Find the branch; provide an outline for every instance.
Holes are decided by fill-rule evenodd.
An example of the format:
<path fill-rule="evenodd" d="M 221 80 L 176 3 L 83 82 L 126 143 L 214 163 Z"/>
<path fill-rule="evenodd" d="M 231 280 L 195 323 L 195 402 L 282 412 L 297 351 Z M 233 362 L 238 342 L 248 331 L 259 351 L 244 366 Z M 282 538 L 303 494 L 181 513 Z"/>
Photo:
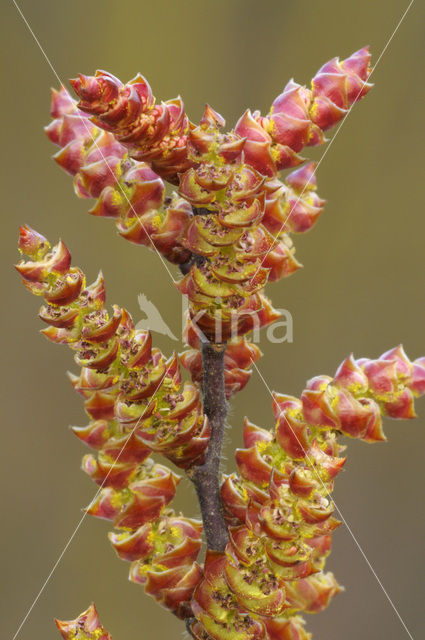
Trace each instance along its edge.
<path fill-rule="evenodd" d="M 224 370 L 224 357 L 226 349 L 226 344 L 214 344 L 203 338 L 202 344 L 203 396 L 204 413 L 210 420 L 211 434 L 205 463 L 188 471 L 188 475 L 194 483 L 200 506 L 207 545 L 210 550 L 223 551 L 228 541 L 228 533 L 222 510 L 220 491 L 220 478 L 219 471 L 227 410 L 227 402 L 225 393 Z M 181 272 L 185 275 L 190 269 L 193 264 L 202 264 L 207 258 L 193 253 L 191 257 L 185 264 L 180 265 Z M 194 216 L 211 212 L 201 207 L 193 207 Z"/>
<path fill-rule="evenodd" d="M 200 506 L 208 548 L 212 550 L 223 551 L 228 541 L 228 534 L 222 511 L 220 491 L 219 471 L 227 410 L 224 381 L 224 356 L 226 348 L 226 344 L 215 344 L 203 341 L 202 348 L 204 413 L 208 416 L 211 428 L 211 435 L 205 463 L 192 469 L 188 474 L 195 486 Z"/>

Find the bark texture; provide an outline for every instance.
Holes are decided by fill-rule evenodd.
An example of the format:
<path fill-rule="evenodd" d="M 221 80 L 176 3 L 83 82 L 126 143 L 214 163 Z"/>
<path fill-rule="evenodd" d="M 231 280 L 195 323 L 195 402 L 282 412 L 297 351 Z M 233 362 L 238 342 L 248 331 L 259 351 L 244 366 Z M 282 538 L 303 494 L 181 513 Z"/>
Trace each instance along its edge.
<path fill-rule="evenodd" d="M 203 377 L 203 390 L 204 412 L 208 417 L 211 428 L 211 435 L 205 463 L 192 469 L 190 476 L 195 486 L 201 510 L 207 545 L 210 550 L 223 551 L 228 541 L 228 533 L 223 514 L 220 493 L 220 480 L 219 471 L 227 410 L 227 402 L 225 394 L 224 375 L 224 357 L 226 345 L 203 342 L 202 347 Z"/>

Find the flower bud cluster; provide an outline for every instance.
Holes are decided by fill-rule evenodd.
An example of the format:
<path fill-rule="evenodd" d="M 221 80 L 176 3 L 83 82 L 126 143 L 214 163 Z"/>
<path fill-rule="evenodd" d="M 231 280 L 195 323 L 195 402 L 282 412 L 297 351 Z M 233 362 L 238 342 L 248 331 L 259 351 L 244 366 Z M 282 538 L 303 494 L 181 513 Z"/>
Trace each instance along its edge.
<path fill-rule="evenodd" d="M 230 541 L 224 553 L 220 555 L 222 579 L 219 583 L 204 578 L 195 591 L 193 609 L 198 621 L 212 637 L 220 640 L 233 630 L 235 611 L 248 617 L 260 627 L 246 637 L 270 639 L 282 636 L 292 640 L 309 638 L 296 614 L 301 611 L 314 612 L 322 610 L 340 589 L 332 573 L 322 573 L 325 559 L 330 551 L 331 533 L 339 523 L 332 515 L 334 508 L 328 496 L 333 487 L 333 480 L 346 460 L 338 457 L 339 449 L 332 434 L 317 437 L 308 450 L 310 464 L 299 447 L 296 452 L 292 442 L 288 445 L 284 422 L 278 419 L 275 435 L 245 420 L 244 429 L 245 449 L 237 450 L 236 457 L 239 473 L 226 477 L 222 486 L 222 499 L 229 527 Z M 282 399 L 275 398 L 275 416 L 281 411 Z M 296 408 L 293 402 L 289 410 L 295 413 Z M 287 453 L 281 443 L 292 452 Z"/>
<path fill-rule="evenodd" d="M 45 129 L 50 140 L 62 148 L 53 158 L 62 168 L 74 177 L 74 188 L 79 197 L 97 199 L 89 214 L 115 219 L 118 233 L 131 242 L 154 248 L 173 263 L 182 263 L 188 260 L 191 253 L 181 245 L 181 239 L 192 212 L 190 205 L 174 193 L 171 198 L 165 198 L 165 187 L 161 178 L 144 162 L 136 161 L 129 157 L 126 147 L 119 143 L 112 133 L 102 130 L 92 122 L 85 113 L 77 108 L 77 104 L 63 87 L 58 91 L 52 91 L 51 113 L 53 120 Z"/>
<path fill-rule="evenodd" d="M 321 67 L 313 79 L 311 90 L 290 80 L 280 95 L 275 99 L 267 116 L 262 117 L 258 110 L 252 114 L 248 109 L 238 122 L 235 129 L 236 133 L 247 139 L 244 149 L 245 161 L 265 176 L 273 177 L 281 170 L 298 165 L 304 160 L 299 154 L 305 146 L 314 146 L 325 142 L 324 131 L 334 126 L 345 116 L 352 105 L 369 91 L 372 86 L 367 80 L 370 73 L 370 54 L 367 46 L 341 61 L 336 57 Z"/>
<path fill-rule="evenodd" d="M 326 376 L 318 376 L 308 381 L 307 386 L 301 397 L 304 418 L 309 425 L 319 429 L 331 429 L 339 431 L 348 436 L 370 442 L 386 440 L 382 427 L 381 414 L 398 419 L 407 419 L 416 417 L 414 409 L 414 398 L 425 393 L 425 358 L 420 358 L 411 363 L 401 345 L 384 353 L 377 359 L 373 360 L 364 358 L 355 361 L 351 354 L 339 367 L 333 379 Z"/>
<path fill-rule="evenodd" d="M 99 71 L 93 77 L 81 75 L 71 83 L 81 101 L 77 105 L 63 89 L 53 96 L 52 115 L 55 119 L 47 129 L 48 136 L 62 147 L 55 159 L 73 175 L 77 195 L 99 198 L 91 212 L 96 215 L 114 217 L 120 234 L 136 243 L 154 246 L 171 261 L 183 265 L 184 278 L 178 283 L 179 290 L 189 298 L 191 317 L 208 339 L 218 342 L 241 336 L 270 323 L 279 317 L 264 294 L 265 283 L 289 276 L 302 266 L 295 257 L 290 233 L 305 232 L 313 226 L 323 209 L 324 202 L 315 192 L 314 162 L 288 175 L 286 182 L 278 179 L 277 172 L 305 161 L 298 155 L 304 146 L 319 144 L 325 140 L 323 131 L 334 125 L 345 115 L 352 104 L 369 90 L 368 77 L 370 56 L 366 47 L 341 62 L 336 58 L 324 65 L 314 77 L 311 91 L 291 81 L 274 102 L 267 117 L 247 111 L 231 132 L 221 133 L 225 120 L 208 105 L 198 127 L 189 122 L 180 99 L 156 105 L 148 82 L 140 75 L 125 85 L 109 73 Z M 165 198 L 163 182 L 159 176 L 178 185 L 178 194 Z"/>
<path fill-rule="evenodd" d="M 310 163 L 288 175 L 284 183 L 277 178 L 266 179 L 243 162 L 240 155 L 238 163 L 234 162 L 233 175 L 223 194 L 215 190 L 209 203 L 197 203 L 196 214 L 188 225 L 184 243 L 199 259 L 194 260 L 190 270 L 178 285 L 180 291 L 189 297 L 191 318 L 208 337 L 218 341 L 242 335 L 275 321 L 279 316 L 264 296 L 264 288 L 267 282 L 289 276 L 302 266 L 295 258 L 293 245 L 289 233 L 303 233 L 313 226 L 323 209 L 324 201 L 316 195 L 315 163 Z M 192 169 L 186 173 L 195 182 L 198 172 L 202 173 L 208 165 L 211 173 L 228 172 L 229 165 L 221 166 L 213 152 L 217 140 L 213 135 L 214 142 L 208 155 L 209 165 L 201 164 L 199 169 Z M 244 217 L 248 208 L 256 208 L 256 216 L 251 219 Z M 188 186 L 183 177 L 182 182 L 187 192 L 180 191 L 188 200 L 196 197 L 187 193 Z M 233 206 L 233 218 L 228 212 Z M 215 158 L 217 165 L 210 159 Z M 205 186 L 200 191 L 207 191 Z"/>
<path fill-rule="evenodd" d="M 290 233 L 306 232 L 314 225 L 323 209 L 324 202 L 315 192 L 315 163 L 310 163 L 290 174 L 285 183 L 277 178 L 278 171 L 295 166 L 304 161 L 297 153 L 305 146 L 319 144 L 325 140 L 323 131 L 337 123 L 356 100 L 365 95 L 371 85 L 367 84 L 370 56 L 367 49 L 362 49 L 341 63 L 335 59 L 324 65 L 313 80 L 313 89 L 309 90 L 291 81 L 273 104 L 269 115 L 263 119 L 257 111 L 254 115 L 247 111 L 230 134 L 225 135 L 218 133 L 225 121 L 208 106 L 199 125 L 188 134 L 188 149 L 194 165 L 181 176 L 179 193 L 193 205 L 197 214 L 189 224 L 186 236 L 186 246 L 204 259 L 195 261 L 190 271 L 180 283 L 179 288 L 189 299 L 191 313 L 199 326 L 209 338 L 213 339 L 212 327 L 220 327 L 221 335 L 242 335 L 250 330 L 245 321 L 247 317 L 258 324 L 254 309 L 265 308 L 262 291 L 266 283 L 290 275 L 301 266 L 295 258 Z"/>
<path fill-rule="evenodd" d="M 244 616 L 235 612 L 233 620 L 237 623 L 229 624 L 213 624 L 210 619 L 204 617 L 204 620 L 209 629 L 210 633 L 206 632 L 205 627 L 202 623 L 195 619 L 190 626 L 190 630 L 192 635 L 195 640 L 216 640 L 220 639 L 233 640 L 311 640 L 312 635 L 304 630 L 304 620 L 299 616 L 294 616 L 271 618 L 265 618 L 260 622 L 247 614 Z"/>
<path fill-rule="evenodd" d="M 192 252 L 205 258 L 196 261 L 180 285 L 180 290 L 189 297 L 192 317 L 202 316 L 199 326 L 212 339 L 211 327 L 219 325 L 226 338 L 233 322 L 232 335 L 246 333 L 245 318 L 259 304 L 264 309 L 262 291 L 266 283 L 290 275 L 301 266 L 295 258 L 290 233 L 304 233 L 314 225 L 323 209 L 324 201 L 316 194 L 315 163 L 310 163 L 290 174 L 284 183 L 277 178 L 278 171 L 298 165 L 304 161 L 298 154 L 304 146 L 319 144 L 325 140 L 323 131 L 337 123 L 356 100 L 365 95 L 371 85 L 367 84 L 370 56 L 367 49 L 362 49 L 341 63 L 335 59 L 324 65 L 315 77 L 310 91 L 291 81 L 274 102 L 269 115 L 263 119 L 258 111 L 252 115 L 248 110 L 230 134 L 223 135 L 218 132 L 225 121 L 208 106 L 199 126 L 191 131 L 188 137 L 189 154 L 195 164 L 181 178 L 179 191 L 196 209 L 197 213 L 187 229 L 186 242 Z"/>
<path fill-rule="evenodd" d="M 48 241 L 28 227 L 22 227 L 20 247 L 32 259 L 20 262 L 17 267 L 26 287 L 32 292 L 43 297 L 46 303 L 40 310 L 40 318 L 50 326 L 41 332 L 54 343 L 67 344 L 76 352 L 75 360 L 82 368 L 79 377 L 71 376 L 74 388 L 84 396 L 86 410 L 94 420 L 115 418 L 124 432 L 134 431 L 144 445 L 153 451 L 161 452 L 183 469 L 201 458 L 208 443 L 209 426 L 203 415 L 197 387 L 189 383 L 181 384 L 181 377 L 176 354 L 167 361 L 159 349 L 153 348 L 151 334 L 147 331 L 136 331 L 132 319 L 126 310 L 114 305 L 111 317 L 105 307 L 105 289 L 102 275 L 90 286 L 86 288 L 84 274 L 80 269 L 71 266 L 71 255 L 62 240 L 50 251 Z M 37 248 L 35 253 L 30 245 L 31 241 Z"/>
<path fill-rule="evenodd" d="M 210 430 L 207 418 L 203 416 L 198 387 L 190 383 L 182 383 L 176 354 L 166 361 L 162 353 L 151 345 L 150 332 L 136 331 L 128 312 L 115 306 L 110 317 L 105 307 L 105 289 L 101 273 L 94 284 L 86 288 L 84 275 L 80 269 L 71 266 L 71 254 L 61 241 L 52 249 L 45 238 L 28 227 L 22 227 L 18 248 L 31 259 L 16 265 L 25 285 L 32 293 L 43 297 L 46 303 L 40 310 L 40 318 L 50 326 L 41 332 L 54 343 L 67 344 L 76 352 L 75 360 L 82 367 L 79 376 L 69 374 L 73 387 L 84 399 L 85 409 L 91 420 L 88 426 L 72 428 L 76 436 L 97 452 L 97 456 L 90 454 L 83 457 L 82 468 L 101 487 L 87 510 L 92 515 L 111 520 L 119 532 L 111 535 L 111 541 L 119 556 L 133 562 L 130 579 L 145 585 L 145 590 L 178 616 L 185 616 L 191 594 L 202 572 L 195 561 L 201 546 L 202 523 L 175 516 L 168 506 L 175 494 L 180 477 L 161 464 L 155 464 L 149 456 L 153 452 L 159 452 L 182 468 L 202 463 L 208 443 Z"/>
<path fill-rule="evenodd" d="M 225 340 L 231 335 L 242 335 L 252 329 L 255 323 L 266 324 L 276 318 L 275 312 L 270 309 L 263 295 L 263 290 L 267 280 L 288 275 L 297 267 L 289 238 L 284 242 L 275 239 L 261 224 L 265 211 L 266 199 L 265 177 L 244 163 L 243 151 L 245 140 L 233 132 L 226 134 L 220 133 L 220 128 L 224 126 L 224 119 L 207 104 L 199 126 L 193 129 L 188 135 L 188 153 L 194 164 L 180 178 L 179 194 L 194 207 L 195 215 L 187 227 L 184 244 L 196 257 L 189 271 L 178 286 L 182 293 L 189 297 L 191 317 L 197 317 L 197 325 L 207 336 L 212 338 L 212 330 L 219 328 L 221 336 L 214 335 L 215 341 Z M 264 311 L 264 318 L 259 319 L 259 311 Z"/>
<path fill-rule="evenodd" d="M 285 275 L 281 273 L 282 263 L 273 260 L 275 251 L 279 253 L 278 248 L 282 242 L 288 244 L 288 233 L 303 233 L 311 229 L 317 221 L 324 208 L 325 201 L 316 194 L 317 182 L 315 173 L 316 163 L 310 162 L 288 174 L 284 183 L 276 178 L 267 180 L 268 190 L 262 224 L 274 237 L 280 238 L 280 243 L 268 257 L 268 264 L 274 266 L 268 280 L 276 280 Z M 293 270 L 297 269 L 300 265 L 294 263 Z"/>
<path fill-rule="evenodd" d="M 195 637 L 203 638 L 203 632 L 216 639 L 245 637 L 237 635 L 242 625 L 246 626 L 246 638 L 309 638 L 294 615 L 301 612 L 314 613 L 323 610 L 340 588 L 332 573 L 323 573 L 325 561 L 331 550 L 331 534 L 340 523 L 333 515 L 335 507 L 330 497 L 335 479 L 345 462 L 336 439 L 340 433 L 370 442 L 383 440 L 381 414 L 396 418 L 414 418 L 413 397 L 425 394 L 425 357 L 411 363 L 401 346 L 385 353 L 377 360 L 347 358 L 338 369 L 334 377 L 319 376 L 309 381 L 300 399 L 282 394 L 274 394 L 272 403 L 277 425 L 272 433 L 245 420 L 243 435 L 245 448 L 236 450 L 237 473 L 225 477 L 221 490 L 223 504 L 229 527 L 230 541 L 224 553 L 212 554 L 205 567 L 205 576 L 194 592 Z M 290 619 L 293 631 L 283 632 Z"/>
<path fill-rule="evenodd" d="M 111 541 L 118 555 L 123 559 L 132 561 L 130 572 L 130 581 L 143 585 L 146 593 L 152 596 L 163 606 L 184 620 L 191 616 L 191 600 L 194 590 L 202 577 L 202 569 L 195 561 L 201 547 L 202 522 L 172 515 L 167 515 L 155 522 L 135 531 L 129 531 L 119 534 L 111 534 Z"/>
<path fill-rule="evenodd" d="M 65 621 L 55 620 L 56 625 L 60 632 L 64 640 L 112 640 L 112 636 L 106 631 L 100 622 L 98 614 L 93 603 L 89 608 L 78 616 L 75 620 L 69 621 Z"/>
<path fill-rule="evenodd" d="M 94 77 L 80 74 L 78 78 L 70 81 L 80 100 L 78 107 L 92 117 L 93 122 L 104 130 L 112 132 L 117 140 L 127 148 L 130 157 L 148 162 L 156 173 L 170 182 L 178 183 L 177 174 L 182 172 L 190 166 L 187 154 L 186 141 L 191 125 L 185 112 L 183 103 L 180 97 L 157 105 L 151 89 L 145 78 L 139 74 L 125 85 L 111 74 L 103 71 L 97 71 Z"/>
<path fill-rule="evenodd" d="M 259 360 L 262 354 L 257 345 L 247 341 L 243 336 L 230 340 L 227 344 L 224 356 L 224 375 L 225 389 L 227 400 L 236 393 L 242 390 L 248 382 L 252 374 L 251 365 Z M 185 341 L 191 348 L 179 354 L 179 358 L 181 363 L 190 373 L 193 382 L 198 383 L 202 388 L 203 378 L 203 370 L 201 349 L 199 336 L 192 322 L 188 317 L 183 336 Z"/>

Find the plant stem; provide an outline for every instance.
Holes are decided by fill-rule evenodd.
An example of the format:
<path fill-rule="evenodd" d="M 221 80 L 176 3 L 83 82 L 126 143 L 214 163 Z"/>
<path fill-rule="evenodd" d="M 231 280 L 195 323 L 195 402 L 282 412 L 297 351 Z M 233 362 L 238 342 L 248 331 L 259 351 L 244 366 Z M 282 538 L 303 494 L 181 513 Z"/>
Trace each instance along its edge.
<path fill-rule="evenodd" d="M 204 464 L 193 468 L 189 474 L 195 486 L 201 510 L 207 545 L 210 550 L 223 551 L 228 541 L 228 530 L 223 516 L 220 492 L 220 484 L 219 471 L 227 410 L 227 403 L 225 395 L 224 374 L 224 357 L 226 344 L 216 344 L 206 341 L 202 343 L 203 389 L 204 413 L 209 419 L 211 430 L 210 440 Z"/>

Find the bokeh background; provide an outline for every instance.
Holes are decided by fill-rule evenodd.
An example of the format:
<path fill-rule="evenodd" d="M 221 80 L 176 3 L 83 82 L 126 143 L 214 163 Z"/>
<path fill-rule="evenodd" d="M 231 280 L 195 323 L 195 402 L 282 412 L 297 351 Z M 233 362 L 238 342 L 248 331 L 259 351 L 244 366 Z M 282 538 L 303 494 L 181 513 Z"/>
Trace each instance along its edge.
<path fill-rule="evenodd" d="M 155 303 L 177 336 L 180 331 L 180 297 L 155 254 L 118 238 L 111 222 L 87 216 L 89 203 L 73 196 L 71 180 L 48 157 L 55 151 L 41 129 L 48 122 L 49 88 L 58 82 L 12 2 L 2 4 L 1 39 L 4 51 L 2 74 L 2 267 L 2 417 L 0 483 L 2 516 L 0 624 L 3 638 L 11 638 L 68 540 L 96 488 L 78 468 L 83 449 L 66 425 L 86 423 L 84 413 L 63 372 L 74 365 L 69 351 L 48 343 L 39 333 L 38 301 L 24 291 L 14 270 L 18 223 L 29 223 L 55 242 L 60 235 L 72 250 L 74 259 L 93 279 L 101 266 L 106 278 L 109 301 L 126 306 L 139 320 L 137 294 L 143 292 Z M 329 372 L 349 353 L 374 357 L 402 341 L 412 359 L 424 352 L 424 257 L 423 170 L 422 60 L 423 10 L 416 1 L 372 76 L 376 88 L 352 112 L 318 170 L 319 194 L 329 200 L 324 214 L 313 232 L 296 239 L 298 257 L 306 267 L 291 278 L 268 288 L 275 305 L 290 310 L 294 320 L 293 344 L 260 344 L 265 354 L 259 365 L 270 388 L 298 395 L 307 377 Z M 193 0 L 70 2 L 20 0 L 20 6 L 60 78 L 65 79 L 103 67 L 127 81 L 140 71 L 148 77 L 156 96 L 165 99 L 182 94 L 191 119 L 197 121 L 207 100 L 225 116 L 230 127 L 247 106 L 265 111 L 290 77 L 307 84 L 318 67 L 336 54 L 344 57 L 369 42 L 376 61 L 407 5 L 407 0 L 318 0 Z M 335 499 L 352 531 L 413 636 L 419 637 L 423 615 L 423 480 L 425 403 L 417 402 L 421 418 L 414 422 L 387 422 L 388 444 L 371 446 L 350 441 L 347 467 L 338 480 Z M 163 640 L 183 637 L 183 625 L 126 580 L 128 565 L 116 558 L 107 539 L 108 523 L 86 518 L 18 636 L 20 640 L 57 639 L 52 617 L 73 618 L 94 599 L 105 624 L 116 640 Z M 323 614 L 308 617 L 308 627 L 318 640 L 408 638 L 406 633 L 345 525 L 336 532 L 333 552 L 328 563 L 346 589 Z M 244 414 L 265 427 L 273 424 L 268 391 L 254 372 L 250 385 L 232 403 L 225 465 L 233 469 L 232 450 L 241 443 L 241 424 Z M 182 481 L 176 506 L 190 516 L 198 513 L 190 483 Z M 155 335 L 157 345 L 169 352 L 181 345 Z M 324 147 L 312 150 L 309 156 L 319 159 Z"/>

